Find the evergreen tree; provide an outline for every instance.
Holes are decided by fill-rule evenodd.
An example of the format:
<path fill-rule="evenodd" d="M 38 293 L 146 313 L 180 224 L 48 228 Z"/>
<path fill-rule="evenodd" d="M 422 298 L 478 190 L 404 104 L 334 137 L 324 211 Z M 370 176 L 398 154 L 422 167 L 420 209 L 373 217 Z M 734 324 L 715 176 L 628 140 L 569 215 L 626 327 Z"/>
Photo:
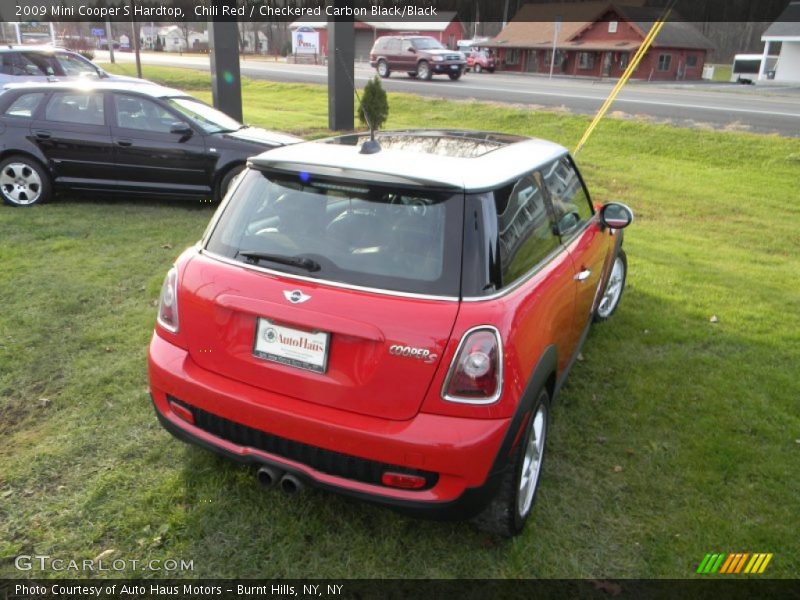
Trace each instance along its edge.
<path fill-rule="evenodd" d="M 379 77 L 377 75 L 365 85 L 358 112 L 359 121 L 365 125 L 371 125 L 374 130 L 378 130 L 387 121 L 389 110 L 387 95 L 381 84 Z M 368 113 L 365 119 L 364 112 Z"/>

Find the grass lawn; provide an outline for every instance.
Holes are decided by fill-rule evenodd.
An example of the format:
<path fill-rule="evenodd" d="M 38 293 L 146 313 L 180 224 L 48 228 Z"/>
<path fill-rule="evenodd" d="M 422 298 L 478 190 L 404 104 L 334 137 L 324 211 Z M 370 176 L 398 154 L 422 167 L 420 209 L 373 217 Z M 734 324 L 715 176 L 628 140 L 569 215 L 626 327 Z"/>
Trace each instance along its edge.
<path fill-rule="evenodd" d="M 199 238 L 213 211 L 209 206 L 119 199 L 61 199 L 33 209 L 0 208 L 0 577 L 53 576 L 58 572 L 17 572 L 12 561 L 18 554 L 39 554 L 68 559 L 167 559 L 194 560 L 194 569 L 178 575 L 201 577 L 691 577 L 706 552 L 773 552 L 769 575 L 790 578 L 800 572 L 797 521 L 800 510 L 800 286 L 797 183 L 800 179 L 800 140 L 750 134 L 697 131 L 619 120 L 604 120 L 577 159 L 597 201 L 620 200 L 633 206 L 638 219 L 625 235 L 630 269 L 627 292 L 614 319 L 594 328 L 555 410 L 538 500 L 523 536 L 501 543 L 464 524 L 443 524 L 402 517 L 386 510 L 312 490 L 294 499 L 258 488 L 252 471 L 173 440 L 157 423 L 148 397 L 145 358 L 162 277 L 179 251 Z M 589 118 L 471 102 L 451 102 L 391 93 L 389 127 L 459 127 L 489 129 L 540 136 L 574 147 Z M 245 118 L 248 123 L 308 135 L 320 135 L 327 123 L 324 87 L 246 81 L 243 88 Z M 190 89 L 208 100 L 207 74 L 145 67 L 145 76 Z"/>

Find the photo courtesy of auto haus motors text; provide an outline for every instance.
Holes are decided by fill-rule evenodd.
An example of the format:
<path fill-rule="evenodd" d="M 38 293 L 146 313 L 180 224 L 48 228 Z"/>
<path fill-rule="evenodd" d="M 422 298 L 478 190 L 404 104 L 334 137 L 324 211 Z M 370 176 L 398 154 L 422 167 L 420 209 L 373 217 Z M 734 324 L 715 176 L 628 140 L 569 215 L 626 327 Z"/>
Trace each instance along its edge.
<path fill-rule="evenodd" d="M 800 165 L 800 0 L 712 3 L 683 0 L 331 1 L 223 0 L 0 0 L 0 517 L 0 598 L 213 598 L 532 597 L 680 596 L 791 597 L 798 594 L 797 471 L 800 467 L 799 336 L 796 184 Z"/>

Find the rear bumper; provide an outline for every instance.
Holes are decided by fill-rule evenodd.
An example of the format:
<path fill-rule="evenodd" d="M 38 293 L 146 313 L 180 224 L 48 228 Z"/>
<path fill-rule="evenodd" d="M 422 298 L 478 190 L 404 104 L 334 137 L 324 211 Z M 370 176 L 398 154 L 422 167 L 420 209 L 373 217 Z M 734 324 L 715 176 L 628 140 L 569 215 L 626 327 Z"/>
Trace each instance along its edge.
<path fill-rule="evenodd" d="M 393 421 L 356 414 L 277 395 L 227 378 L 201 368 L 192 360 L 188 352 L 153 334 L 148 359 L 151 393 L 158 418 L 164 427 L 179 439 L 202 446 L 239 462 L 272 465 L 291 472 L 312 485 L 434 518 L 465 518 L 477 512 L 492 497 L 503 473 L 492 467 L 496 464 L 504 465 L 506 461 L 495 461 L 512 419 L 469 419 L 421 413 L 407 421 Z M 396 489 L 334 475 L 330 471 L 251 446 L 233 442 L 190 423 L 172 411 L 167 395 L 183 403 L 230 422 L 319 449 L 387 465 L 436 473 L 435 485 L 420 491 Z"/>

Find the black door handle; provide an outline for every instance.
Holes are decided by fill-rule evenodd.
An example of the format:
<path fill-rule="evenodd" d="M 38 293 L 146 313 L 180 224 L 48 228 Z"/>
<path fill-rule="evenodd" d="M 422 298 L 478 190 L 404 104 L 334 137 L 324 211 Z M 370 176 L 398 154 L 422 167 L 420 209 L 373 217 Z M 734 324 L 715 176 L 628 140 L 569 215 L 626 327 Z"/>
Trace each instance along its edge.
<path fill-rule="evenodd" d="M 119 146 L 128 147 L 132 145 L 132 141 L 131 140 L 123 139 L 119 139 L 115 141 Z"/>
<path fill-rule="evenodd" d="M 42 130 L 38 130 L 34 132 L 37 138 L 43 140 L 50 139 L 52 134 L 50 131 Z"/>

